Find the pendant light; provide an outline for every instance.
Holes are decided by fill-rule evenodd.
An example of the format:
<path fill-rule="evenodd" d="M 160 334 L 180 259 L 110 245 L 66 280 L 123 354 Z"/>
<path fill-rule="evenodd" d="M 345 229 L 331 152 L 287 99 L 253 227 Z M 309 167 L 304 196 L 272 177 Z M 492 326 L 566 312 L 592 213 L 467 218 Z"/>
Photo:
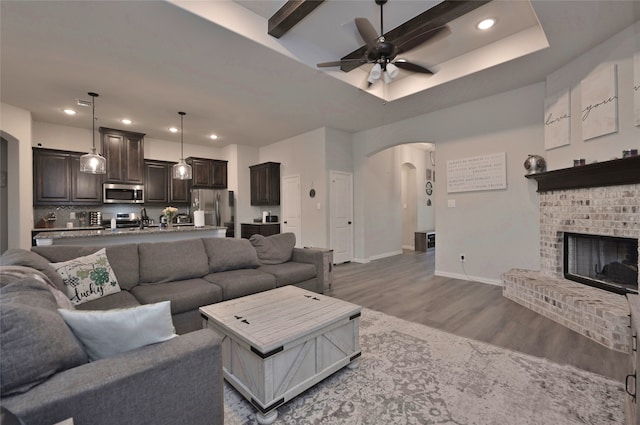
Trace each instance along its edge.
<path fill-rule="evenodd" d="M 106 159 L 102 156 L 96 153 L 95 140 L 95 98 L 99 96 L 97 93 L 89 92 L 88 95 L 92 97 L 93 118 L 92 119 L 92 147 L 90 153 L 80 156 L 80 172 L 94 174 L 106 174 Z"/>
<path fill-rule="evenodd" d="M 181 117 L 181 154 L 179 162 L 172 167 L 172 171 L 173 179 L 188 180 L 192 179 L 192 167 L 184 161 L 183 148 L 183 119 L 186 114 L 185 112 L 177 112 Z"/>

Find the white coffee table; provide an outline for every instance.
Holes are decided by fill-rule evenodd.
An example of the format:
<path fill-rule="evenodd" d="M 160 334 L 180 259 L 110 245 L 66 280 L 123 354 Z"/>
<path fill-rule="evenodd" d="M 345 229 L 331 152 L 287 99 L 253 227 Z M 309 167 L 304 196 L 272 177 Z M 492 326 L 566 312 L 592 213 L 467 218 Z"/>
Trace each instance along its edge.
<path fill-rule="evenodd" d="M 232 385 L 257 409 L 256 418 L 260 424 L 271 424 L 277 418 L 277 408 L 320 381 L 345 366 L 355 367 L 361 354 L 359 342 L 359 318 L 361 314 L 360 306 L 292 286 L 286 286 L 256 294 L 199 308 L 204 320 L 204 327 L 212 328 L 224 336 L 222 344 L 224 377 Z"/>

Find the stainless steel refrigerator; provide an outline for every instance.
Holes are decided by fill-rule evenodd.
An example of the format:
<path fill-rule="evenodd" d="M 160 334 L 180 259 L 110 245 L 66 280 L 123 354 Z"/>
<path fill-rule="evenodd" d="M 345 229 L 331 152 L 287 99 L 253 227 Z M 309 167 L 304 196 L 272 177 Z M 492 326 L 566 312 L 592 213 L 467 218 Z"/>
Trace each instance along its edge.
<path fill-rule="evenodd" d="M 205 221 L 205 225 L 222 226 L 226 223 L 234 221 L 234 204 L 233 200 L 234 192 L 224 189 L 220 190 L 214 189 L 191 189 L 190 208 L 191 221 L 195 223 L 194 216 L 194 212 L 200 210 L 204 211 Z"/>

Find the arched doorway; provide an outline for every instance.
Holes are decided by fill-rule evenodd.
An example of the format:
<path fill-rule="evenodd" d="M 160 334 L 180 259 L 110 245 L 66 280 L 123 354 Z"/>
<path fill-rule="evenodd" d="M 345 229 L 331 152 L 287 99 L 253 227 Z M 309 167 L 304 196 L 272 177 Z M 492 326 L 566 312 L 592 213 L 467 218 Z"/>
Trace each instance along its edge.
<path fill-rule="evenodd" d="M 417 198 L 417 194 L 416 190 L 417 184 L 417 174 L 415 166 L 410 163 L 403 163 L 401 166 L 401 194 L 402 216 L 402 248 L 414 250 L 414 235 L 417 230 L 418 219 Z"/>

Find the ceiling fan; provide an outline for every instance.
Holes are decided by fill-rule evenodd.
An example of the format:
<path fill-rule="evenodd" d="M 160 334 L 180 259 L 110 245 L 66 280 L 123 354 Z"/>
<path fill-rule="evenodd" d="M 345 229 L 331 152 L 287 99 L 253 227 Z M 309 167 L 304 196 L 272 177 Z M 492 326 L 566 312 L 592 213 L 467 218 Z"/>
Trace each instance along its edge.
<path fill-rule="evenodd" d="M 366 52 L 362 58 L 344 59 L 337 61 L 318 63 L 316 67 L 333 67 L 356 63 L 360 64 L 375 63 L 367 79 L 369 87 L 382 76 L 386 84 L 390 83 L 398 74 L 400 69 L 429 75 L 433 75 L 432 71 L 422 66 L 397 57 L 399 55 L 424 44 L 428 41 L 434 42 L 452 33 L 447 25 L 415 31 L 400 43 L 396 44 L 385 39 L 383 28 L 383 6 L 388 0 L 374 0 L 380 7 L 380 36 L 376 31 L 374 27 L 367 18 L 355 18 L 355 22 L 358 32 L 366 43 Z"/>

